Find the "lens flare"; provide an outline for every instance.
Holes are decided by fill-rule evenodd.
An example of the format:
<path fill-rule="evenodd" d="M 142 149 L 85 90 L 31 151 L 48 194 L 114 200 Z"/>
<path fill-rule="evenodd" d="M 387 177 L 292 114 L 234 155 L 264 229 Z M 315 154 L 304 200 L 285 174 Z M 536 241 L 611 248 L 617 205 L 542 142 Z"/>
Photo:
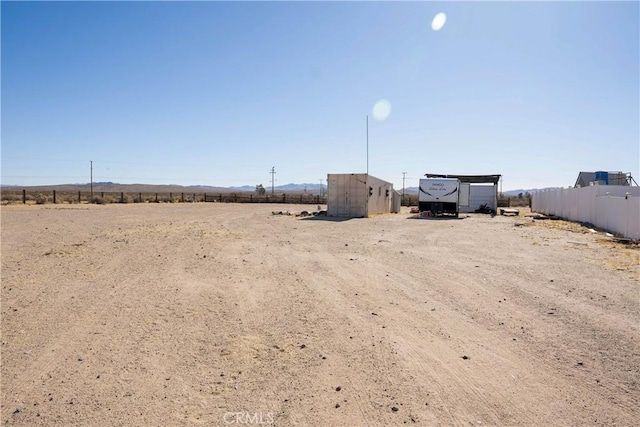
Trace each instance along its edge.
<path fill-rule="evenodd" d="M 391 103 L 386 99 L 381 99 L 374 104 L 373 111 L 373 116 L 375 120 L 381 121 L 385 120 L 389 115 L 391 111 Z"/>
<path fill-rule="evenodd" d="M 442 13 L 439 13 L 433 18 L 431 26 L 434 31 L 437 31 L 441 30 L 444 26 L 446 22 L 446 14 L 441 12 Z"/>

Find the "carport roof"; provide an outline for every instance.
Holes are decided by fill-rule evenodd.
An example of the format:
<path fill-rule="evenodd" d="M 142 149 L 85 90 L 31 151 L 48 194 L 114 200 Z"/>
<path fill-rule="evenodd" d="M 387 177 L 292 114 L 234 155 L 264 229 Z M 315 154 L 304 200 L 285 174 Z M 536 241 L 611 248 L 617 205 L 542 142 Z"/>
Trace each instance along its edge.
<path fill-rule="evenodd" d="M 463 175 L 441 174 L 431 174 L 427 173 L 424 177 L 431 178 L 456 178 L 465 183 L 491 183 L 495 185 L 499 182 L 501 176 L 500 174 L 488 175 Z"/>

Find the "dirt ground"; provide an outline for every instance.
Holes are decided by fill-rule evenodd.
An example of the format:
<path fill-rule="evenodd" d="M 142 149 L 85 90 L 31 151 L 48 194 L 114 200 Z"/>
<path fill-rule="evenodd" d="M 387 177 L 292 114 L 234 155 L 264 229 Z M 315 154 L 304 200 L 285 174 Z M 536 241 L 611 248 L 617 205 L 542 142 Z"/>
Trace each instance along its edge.
<path fill-rule="evenodd" d="M 253 425 L 382 426 L 406 424 L 480 426 L 637 425 L 640 416 L 639 249 L 612 243 L 601 234 L 567 222 L 471 214 L 458 219 L 415 219 L 407 212 L 367 219 L 335 220 L 271 215 L 271 210 L 303 210 L 310 206 L 211 204 L 54 205 L 2 207 L 1 374 L 1 424 L 8 425 L 112 426 Z"/>

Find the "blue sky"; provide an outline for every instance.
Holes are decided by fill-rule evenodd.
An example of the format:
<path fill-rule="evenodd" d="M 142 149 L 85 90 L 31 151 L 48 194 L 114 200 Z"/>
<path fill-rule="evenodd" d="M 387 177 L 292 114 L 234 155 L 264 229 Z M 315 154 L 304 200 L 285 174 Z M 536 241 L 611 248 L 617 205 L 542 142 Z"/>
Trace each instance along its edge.
<path fill-rule="evenodd" d="M 2 2 L 2 184 L 30 185 L 89 182 L 89 160 L 94 162 L 94 181 L 133 183 L 234 186 L 270 183 L 270 168 L 275 165 L 277 184 L 317 182 L 329 173 L 366 171 L 366 118 L 369 114 L 369 173 L 402 187 L 402 172 L 407 172 L 407 186 L 415 186 L 423 173 L 477 174 L 501 173 L 504 190 L 573 185 L 579 171 L 620 170 L 640 179 L 640 6 L 638 2 L 457 2 L 453 3 L 417 2 L 271 2 L 257 3 L 205 2 Z M 392 105 L 385 121 L 372 118 L 373 105 L 384 98 Z M 434 32 L 430 22 L 439 11 L 447 14 L 446 26 Z"/>

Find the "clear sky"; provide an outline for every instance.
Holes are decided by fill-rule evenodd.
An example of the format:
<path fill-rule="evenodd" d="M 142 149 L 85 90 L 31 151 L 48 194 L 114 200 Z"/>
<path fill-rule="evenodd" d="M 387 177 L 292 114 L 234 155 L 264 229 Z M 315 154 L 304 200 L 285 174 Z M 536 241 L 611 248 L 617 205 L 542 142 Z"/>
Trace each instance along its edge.
<path fill-rule="evenodd" d="M 423 173 L 476 174 L 503 174 L 503 190 L 573 185 L 579 171 L 628 171 L 640 182 L 640 6 L 638 2 L 452 2 L 303 2 L 1 2 L 2 66 L 2 184 L 30 185 L 89 182 L 89 160 L 94 160 L 94 181 L 133 183 L 230 186 L 270 184 L 270 168 L 275 165 L 277 183 L 317 183 L 329 173 L 366 172 L 366 118 L 369 114 L 369 173 L 402 187 L 402 172 L 407 172 L 407 186 L 415 186 Z M 375 103 L 386 99 L 392 110 L 383 121 L 372 117 Z M 432 19 L 443 11 L 447 23 L 438 32 L 432 29 Z"/>

